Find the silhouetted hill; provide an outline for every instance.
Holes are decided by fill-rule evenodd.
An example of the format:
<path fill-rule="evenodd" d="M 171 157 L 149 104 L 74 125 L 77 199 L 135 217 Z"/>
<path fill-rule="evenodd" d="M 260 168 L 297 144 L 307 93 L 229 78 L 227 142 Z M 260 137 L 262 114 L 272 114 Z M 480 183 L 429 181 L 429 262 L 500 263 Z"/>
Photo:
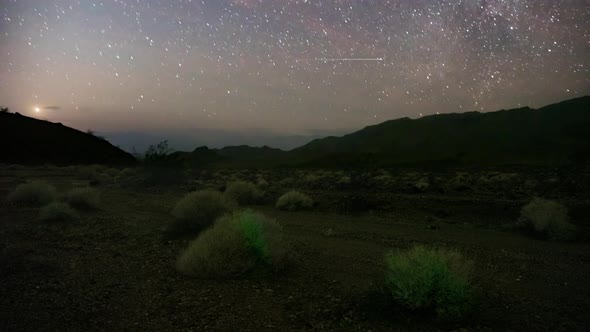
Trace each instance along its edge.
<path fill-rule="evenodd" d="M 289 163 L 310 166 L 418 164 L 434 163 L 487 164 L 539 164 L 587 161 L 590 156 L 590 97 L 582 97 L 547 106 L 539 109 L 523 108 L 486 113 L 471 112 L 467 113 L 433 115 L 414 120 L 405 118 L 384 122 L 341 137 L 329 137 L 312 141 L 308 144 L 289 152 Z"/>
<path fill-rule="evenodd" d="M 252 147 L 244 145 L 239 146 L 233 146 L 225 147 L 221 149 L 214 150 L 219 155 L 230 159 L 249 160 L 256 160 L 268 158 L 274 158 L 285 153 L 284 151 L 266 146 L 260 147 Z"/>
<path fill-rule="evenodd" d="M 290 152 L 266 147 L 259 148 L 246 146 L 228 147 L 218 150 L 202 147 L 189 154 L 201 165 L 210 165 L 236 167 L 276 167 L 280 166 L 295 167 L 299 166 L 322 167 L 377 167 L 399 165 L 550 165 L 590 161 L 590 97 L 582 97 L 536 109 L 522 108 L 485 113 L 474 112 L 434 115 L 416 119 L 403 118 L 384 122 L 341 137 L 329 137 L 315 140 Z"/>
<path fill-rule="evenodd" d="M 0 162 L 5 163 L 30 164 L 41 164 L 50 163 L 58 165 L 73 164 L 103 164 L 116 165 L 131 164 L 137 162 L 134 157 L 101 138 L 65 126 L 60 123 L 53 123 L 24 116 L 17 113 L 4 113 L 0 114 Z"/>
<path fill-rule="evenodd" d="M 230 146 L 219 149 L 210 149 L 205 146 L 199 147 L 191 152 L 175 152 L 170 157 L 171 162 L 188 164 L 193 167 L 200 167 L 214 164 L 215 166 L 224 167 L 258 167 L 268 162 L 272 163 L 276 163 L 286 152 L 279 149 L 271 148 L 267 146 L 259 147 L 254 147 L 244 145 L 240 146 Z"/>

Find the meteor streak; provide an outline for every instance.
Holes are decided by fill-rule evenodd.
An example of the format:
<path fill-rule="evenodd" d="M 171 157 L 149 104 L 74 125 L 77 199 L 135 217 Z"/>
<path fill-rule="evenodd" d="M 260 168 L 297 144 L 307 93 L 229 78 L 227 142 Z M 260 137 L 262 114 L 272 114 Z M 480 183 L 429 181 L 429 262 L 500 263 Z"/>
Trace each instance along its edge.
<path fill-rule="evenodd" d="M 295 60 L 298 62 L 327 62 L 346 61 L 382 61 L 385 59 L 381 58 L 315 58 L 313 59 L 305 59 Z"/>

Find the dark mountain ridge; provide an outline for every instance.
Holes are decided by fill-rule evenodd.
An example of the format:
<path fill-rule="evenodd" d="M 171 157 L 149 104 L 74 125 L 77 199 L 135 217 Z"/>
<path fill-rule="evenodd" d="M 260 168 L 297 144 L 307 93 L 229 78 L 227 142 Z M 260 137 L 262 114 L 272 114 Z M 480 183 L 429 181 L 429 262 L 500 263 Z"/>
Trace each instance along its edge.
<path fill-rule="evenodd" d="M 460 165 L 539 165 L 587 162 L 590 157 L 590 95 L 550 105 L 537 109 L 526 107 L 485 113 L 473 112 L 433 115 L 415 119 L 404 118 L 386 121 L 340 137 L 333 136 L 314 140 L 307 144 L 289 151 L 284 151 L 267 147 L 257 148 L 246 146 L 228 147 L 218 150 L 201 147 L 199 153 L 207 152 L 210 163 L 220 166 L 237 167 L 297 167 L 301 166 L 318 167 L 367 167 L 380 166 L 441 164 Z"/>
<path fill-rule="evenodd" d="M 0 112 L 0 163 L 41 164 L 49 163 L 57 165 L 88 164 L 129 165 L 137 162 L 132 155 L 114 146 L 106 140 L 57 123 L 31 118 L 18 113 Z"/>

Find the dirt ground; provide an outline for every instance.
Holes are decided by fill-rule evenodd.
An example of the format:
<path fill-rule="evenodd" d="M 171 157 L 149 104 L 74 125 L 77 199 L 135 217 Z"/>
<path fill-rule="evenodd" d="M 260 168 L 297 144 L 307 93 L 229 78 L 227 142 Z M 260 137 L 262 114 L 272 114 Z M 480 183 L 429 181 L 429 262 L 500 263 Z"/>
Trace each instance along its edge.
<path fill-rule="evenodd" d="M 38 209 L 0 205 L 0 331 L 391 331 L 590 331 L 590 244 L 584 236 L 571 243 L 549 242 L 532 238 L 505 226 L 513 224 L 526 195 L 478 195 L 467 193 L 406 192 L 393 195 L 388 189 L 375 193 L 372 203 L 387 207 L 346 214 L 339 212 L 337 200 L 355 191 L 329 188 L 306 188 L 321 204 L 312 212 L 284 212 L 276 210 L 271 204 L 283 187 L 269 183 L 267 204 L 252 207 L 280 221 L 292 243 L 294 263 L 285 273 L 274 275 L 250 275 L 236 280 L 200 280 L 182 276 L 174 268 L 175 259 L 187 244 L 187 239 L 174 239 L 164 236 L 165 225 L 171 221 L 170 209 L 190 189 L 198 189 L 201 184 L 162 190 L 142 190 L 114 184 L 100 185 L 101 210 L 85 214 L 75 223 L 43 224 L 37 220 Z M 459 323 L 443 323 L 424 313 L 409 313 L 395 306 L 382 290 L 384 255 L 388 250 L 407 248 L 415 244 L 455 247 L 475 263 L 475 282 L 478 286 L 478 306 L 472 316 Z M 62 191 L 73 186 L 87 183 L 64 171 L 0 169 L 0 200 L 24 179 L 42 178 L 54 184 Z M 587 202 L 574 194 L 563 199 L 577 206 L 576 222 L 583 232 Z"/>

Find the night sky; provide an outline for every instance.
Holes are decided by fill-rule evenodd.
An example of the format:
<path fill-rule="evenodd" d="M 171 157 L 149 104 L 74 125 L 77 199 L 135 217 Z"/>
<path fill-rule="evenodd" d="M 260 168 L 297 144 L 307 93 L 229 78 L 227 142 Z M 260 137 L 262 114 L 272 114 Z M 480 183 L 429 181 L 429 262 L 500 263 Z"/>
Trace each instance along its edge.
<path fill-rule="evenodd" d="M 590 2 L 586 0 L 189 0 L 105 0 L 101 1 L 37 0 L 0 0 L 0 103 L 24 114 L 64 123 L 83 130 L 90 128 L 100 132 L 188 130 L 200 128 L 235 130 L 265 128 L 280 134 L 299 134 L 317 130 L 357 129 L 387 120 L 407 116 L 414 118 L 439 112 L 491 111 L 528 105 L 533 107 L 590 94 Z"/>

